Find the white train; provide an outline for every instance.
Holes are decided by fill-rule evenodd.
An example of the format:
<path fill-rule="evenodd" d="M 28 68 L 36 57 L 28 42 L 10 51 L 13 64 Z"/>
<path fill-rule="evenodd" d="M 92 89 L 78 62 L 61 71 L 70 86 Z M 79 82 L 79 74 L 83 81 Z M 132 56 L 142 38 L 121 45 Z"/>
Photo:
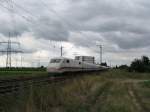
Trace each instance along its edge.
<path fill-rule="evenodd" d="M 88 61 L 87 59 L 88 62 L 89 60 L 92 62 L 93 62 L 93 63 L 91 63 L 90 63 L 85 61 L 79 60 L 84 58 L 79 57 L 75 59 L 71 59 L 62 57 L 57 57 L 59 58 L 55 58 L 51 59 L 47 68 L 47 72 L 50 73 L 59 73 L 74 72 L 78 72 L 93 71 L 97 71 L 106 69 L 106 67 L 103 67 L 99 65 L 95 64 L 94 63 L 95 62 L 90 60 L 90 57 Z"/>

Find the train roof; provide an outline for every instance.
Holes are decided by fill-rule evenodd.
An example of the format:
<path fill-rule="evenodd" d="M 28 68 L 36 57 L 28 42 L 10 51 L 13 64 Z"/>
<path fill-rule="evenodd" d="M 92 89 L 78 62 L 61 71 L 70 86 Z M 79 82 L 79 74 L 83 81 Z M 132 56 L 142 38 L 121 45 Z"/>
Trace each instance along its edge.
<path fill-rule="evenodd" d="M 61 57 L 55 57 L 53 58 L 50 59 L 69 59 L 71 58 Z"/>

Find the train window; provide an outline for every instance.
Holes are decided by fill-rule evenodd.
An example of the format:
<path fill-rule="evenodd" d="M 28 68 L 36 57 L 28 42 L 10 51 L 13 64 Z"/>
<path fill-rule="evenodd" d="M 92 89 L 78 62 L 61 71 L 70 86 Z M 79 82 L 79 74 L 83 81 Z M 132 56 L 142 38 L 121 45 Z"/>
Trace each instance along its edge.
<path fill-rule="evenodd" d="M 61 59 L 53 59 L 49 62 L 52 63 L 60 63 Z"/>
<path fill-rule="evenodd" d="M 68 60 L 65 62 L 69 63 L 71 61 Z"/>

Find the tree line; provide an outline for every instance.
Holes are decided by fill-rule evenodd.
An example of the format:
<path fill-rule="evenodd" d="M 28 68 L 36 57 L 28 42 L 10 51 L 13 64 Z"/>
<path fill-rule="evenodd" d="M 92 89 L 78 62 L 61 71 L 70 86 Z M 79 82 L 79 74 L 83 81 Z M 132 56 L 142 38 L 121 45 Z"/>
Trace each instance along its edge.
<path fill-rule="evenodd" d="M 125 65 L 121 65 L 121 66 L 115 68 L 123 69 L 126 69 L 130 71 L 131 72 L 150 72 L 150 61 L 149 57 L 145 56 L 143 56 L 139 59 L 136 59 L 132 61 L 130 66 Z"/>

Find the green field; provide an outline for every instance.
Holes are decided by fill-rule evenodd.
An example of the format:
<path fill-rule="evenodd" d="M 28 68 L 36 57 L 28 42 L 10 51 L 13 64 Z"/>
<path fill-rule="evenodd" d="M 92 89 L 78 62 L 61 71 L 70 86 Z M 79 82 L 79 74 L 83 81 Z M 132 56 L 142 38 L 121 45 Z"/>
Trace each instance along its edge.
<path fill-rule="evenodd" d="M 25 77 L 36 76 L 43 75 L 47 75 L 46 68 L 0 68 L 0 79 L 5 78 L 15 78 L 22 77 L 20 78 Z"/>
<path fill-rule="evenodd" d="M 30 86 L 29 88 L 23 89 L 20 93 L 16 93 L 12 95 L 0 95 L 0 109 L 4 112 L 150 112 L 150 73 L 130 73 L 126 71 L 122 70 L 110 70 L 105 72 L 99 73 L 93 73 L 72 79 L 66 81 L 61 83 L 56 83 L 49 85 L 44 85 L 33 87 L 35 86 Z"/>

